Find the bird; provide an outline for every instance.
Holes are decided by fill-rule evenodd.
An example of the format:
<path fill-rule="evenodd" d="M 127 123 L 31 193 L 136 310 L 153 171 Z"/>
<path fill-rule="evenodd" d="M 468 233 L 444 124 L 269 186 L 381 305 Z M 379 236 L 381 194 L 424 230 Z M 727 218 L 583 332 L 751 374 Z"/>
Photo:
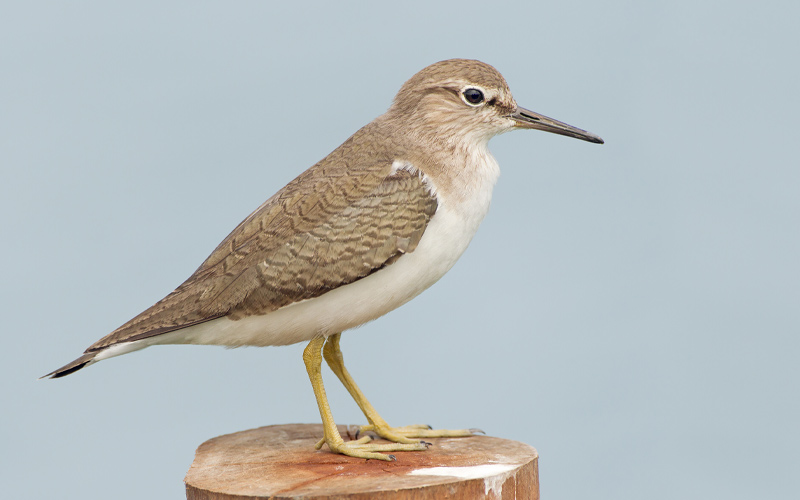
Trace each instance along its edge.
<path fill-rule="evenodd" d="M 518 106 L 504 77 L 493 66 L 476 60 L 449 59 L 426 66 L 403 84 L 387 111 L 356 132 L 330 154 L 292 180 L 242 221 L 186 281 L 158 302 L 87 348 L 79 358 L 42 377 L 61 378 L 99 361 L 155 345 L 195 344 L 228 346 L 278 346 L 306 342 L 303 358 L 323 423 L 323 435 L 316 448 L 326 445 L 332 452 L 363 459 L 396 460 L 396 456 L 386 452 L 426 450 L 428 438 L 471 436 L 477 429 L 435 430 L 425 425 L 390 426 L 371 405 L 345 367 L 340 342 L 342 332 L 367 323 L 403 305 L 442 278 L 464 252 L 487 213 L 500 168 L 487 147 L 491 137 L 516 129 L 540 130 L 603 145 L 603 140 L 597 135 Z M 365 435 L 345 442 L 336 428 L 320 373 L 323 358 L 363 412 L 368 423 L 359 429 Z M 371 434 L 389 441 L 377 444 Z"/>

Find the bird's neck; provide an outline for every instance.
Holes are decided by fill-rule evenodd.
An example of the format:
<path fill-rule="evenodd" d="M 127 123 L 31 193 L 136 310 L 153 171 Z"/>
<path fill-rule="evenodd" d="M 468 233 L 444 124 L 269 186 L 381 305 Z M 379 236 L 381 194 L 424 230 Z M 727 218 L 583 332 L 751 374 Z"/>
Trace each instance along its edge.
<path fill-rule="evenodd" d="M 404 148 L 407 158 L 402 158 L 412 164 L 427 176 L 438 192 L 447 202 L 460 204 L 476 202 L 488 204 L 494 186 L 500 174 L 499 166 L 488 147 L 488 138 L 428 136 L 409 134 L 404 138 L 415 145 Z"/>

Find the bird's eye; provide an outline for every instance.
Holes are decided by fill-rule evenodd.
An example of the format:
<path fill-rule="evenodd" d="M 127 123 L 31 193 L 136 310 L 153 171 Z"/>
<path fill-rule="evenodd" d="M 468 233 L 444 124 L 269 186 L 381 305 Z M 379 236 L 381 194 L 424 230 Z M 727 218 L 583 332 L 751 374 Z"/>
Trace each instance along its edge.
<path fill-rule="evenodd" d="M 476 105 L 481 104 L 484 100 L 484 95 L 482 91 L 474 88 L 469 88 L 463 91 L 463 95 L 465 99 L 469 104 Z"/>

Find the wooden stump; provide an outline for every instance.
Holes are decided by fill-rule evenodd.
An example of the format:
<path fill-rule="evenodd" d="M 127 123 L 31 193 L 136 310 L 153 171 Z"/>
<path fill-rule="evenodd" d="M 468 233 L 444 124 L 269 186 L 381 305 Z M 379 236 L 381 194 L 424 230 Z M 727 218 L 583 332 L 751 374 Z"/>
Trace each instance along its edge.
<path fill-rule="evenodd" d="M 394 453 L 398 459 L 393 462 L 358 459 L 331 453 L 326 448 L 315 450 L 314 445 L 323 435 L 322 426 L 317 424 L 293 424 L 259 428 L 213 438 L 200 446 L 185 479 L 188 500 L 285 499 L 389 500 L 468 499 L 539 499 L 538 455 L 535 449 L 523 443 L 486 436 L 428 439 L 434 444 L 427 451 Z M 339 426 L 342 435 L 347 441 L 348 427 Z"/>

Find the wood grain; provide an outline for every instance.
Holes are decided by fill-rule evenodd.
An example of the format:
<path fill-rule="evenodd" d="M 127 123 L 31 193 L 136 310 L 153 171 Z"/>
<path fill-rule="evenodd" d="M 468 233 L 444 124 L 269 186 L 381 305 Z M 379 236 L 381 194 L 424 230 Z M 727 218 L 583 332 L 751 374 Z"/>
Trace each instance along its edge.
<path fill-rule="evenodd" d="M 396 462 L 357 459 L 331 453 L 326 448 L 316 451 L 313 444 L 322 436 L 322 426 L 317 424 L 294 424 L 259 428 L 213 438 L 198 447 L 194 461 L 185 478 L 188 500 L 283 499 L 299 498 L 320 500 L 471 499 L 539 499 L 538 468 L 538 455 L 535 449 L 523 443 L 486 436 L 433 439 L 429 450 L 420 452 L 398 452 Z M 348 426 L 339 426 L 341 434 L 347 439 Z M 455 475 L 426 475 L 431 473 Z"/>

